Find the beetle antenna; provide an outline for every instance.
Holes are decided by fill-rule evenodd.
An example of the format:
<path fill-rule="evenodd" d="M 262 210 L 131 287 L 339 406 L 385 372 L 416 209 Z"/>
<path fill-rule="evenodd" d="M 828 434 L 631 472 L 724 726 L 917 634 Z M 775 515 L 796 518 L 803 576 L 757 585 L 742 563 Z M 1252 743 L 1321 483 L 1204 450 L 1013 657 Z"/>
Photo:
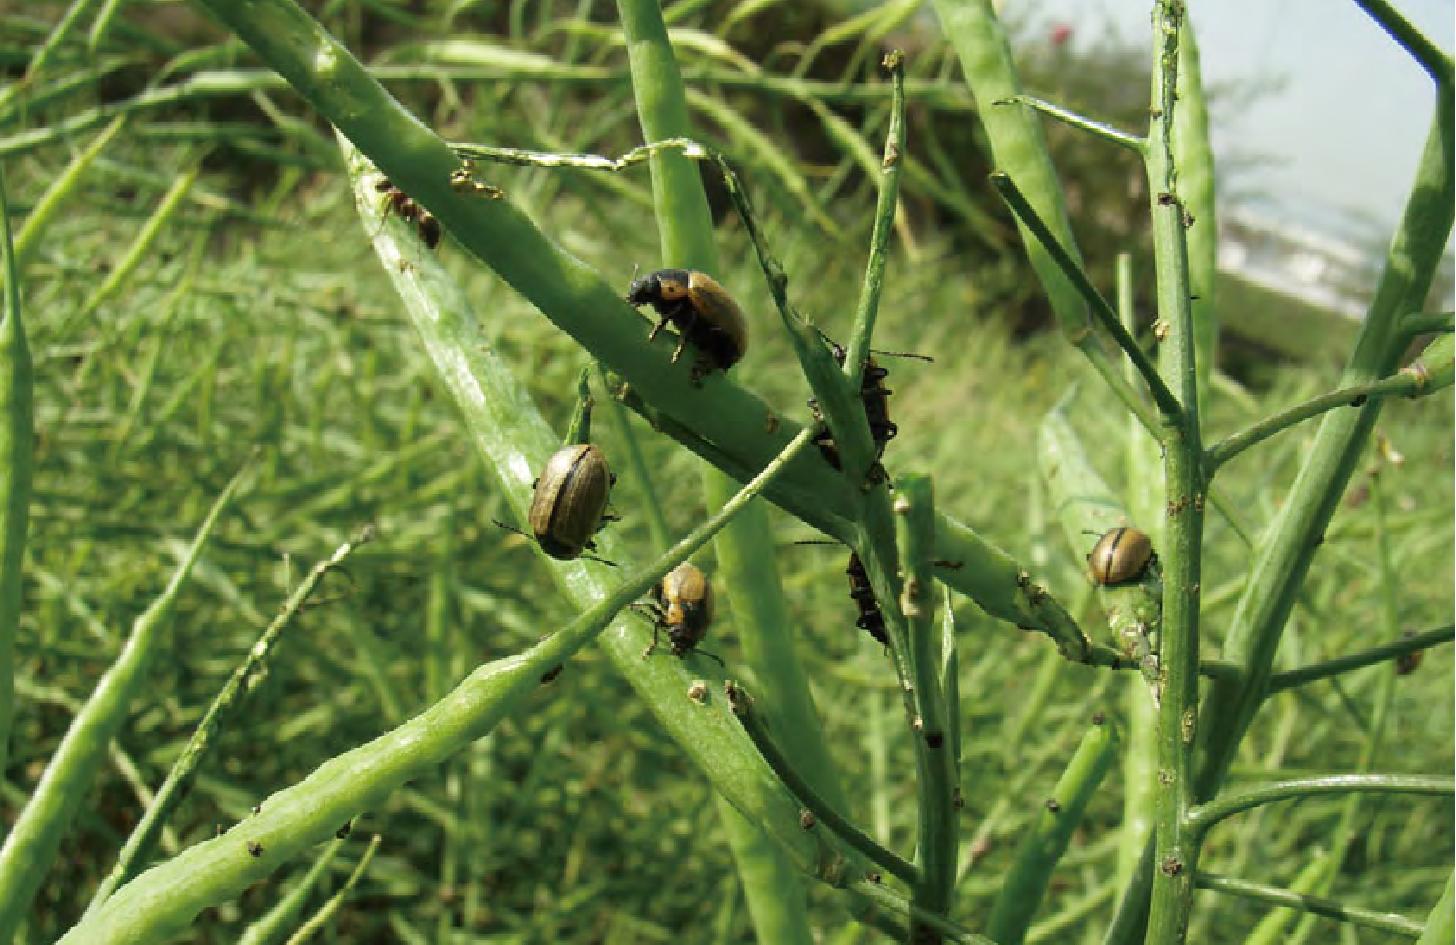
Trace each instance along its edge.
<path fill-rule="evenodd" d="M 503 522 L 497 519 L 492 519 L 492 522 L 497 526 L 503 529 L 530 539 L 534 541 L 535 539 L 533 535 L 529 534 L 518 528 Z"/>
<path fill-rule="evenodd" d="M 617 563 L 595 555 L 587 553 L 582 553 L 579 557 L 599 563 L 612 567 L 618 567 Z"/>
<path fill-rule="evenodd" d="M 879 355 L 919 360 L 930 363 L 934 363 L 934 358 L 920 353 L 891 351 L 871 348 L 871 353 Z"/>
<path fill-rule="evenodd" d="M 814 545 L 837 546 L 843 543 L 837 541 L 826 539 L 805 539 L 803 540 L 796 540 L 791 544 L 800 545 Z"/>
<path fill-rule="evenodd" d="M 698 648 L 694 648 L 691 652 L 710 657 L 719 663 L 722 668 L 726 670 L 726 664 L 717 654 Z"/>

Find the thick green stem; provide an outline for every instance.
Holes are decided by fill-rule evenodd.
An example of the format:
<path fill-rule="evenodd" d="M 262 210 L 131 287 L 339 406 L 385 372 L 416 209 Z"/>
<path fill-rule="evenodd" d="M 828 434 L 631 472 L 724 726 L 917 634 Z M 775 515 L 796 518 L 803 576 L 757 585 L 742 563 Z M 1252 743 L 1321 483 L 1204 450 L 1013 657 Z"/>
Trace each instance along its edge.
<path fill-rule="evenodd" d="M 987 926 L 987 934 L 1001 945 L 1019 945 L 1023 940 L 1045 892 L 1052 873 L 1065 851 L 1073 833 L 1080 825 L 1087 806 L 1113 762 L 1117 753 L 1118 739 L 1115 727 L 1098 717 L 1084 736 L 1051 795 L 1018 846 L 1018 851 L 994 905 Z"/>
<path fill-rule="evenodd" d="M 1198 855 L 1198 839 L 1188 831 L 1186 817 L 1195 799 L 1194 742 L 1198 726 L 1199 626 L 1203 513 L 1206 491 L 1202 467 L 1195 346 L 1185 229 L 1187 222 L 1172 144 L 1183 8 L 1177 0 L 1160 0 L 1154 11 L 1154 67 L 1147 171 L 1150 188 L 1159 318 L 1170 328 L 1163 361 L 1182 410 L 1168 425 L 1164 448 L 1166 514 L 1162 558 L 1164 573 L 1163 623 L 1159 662 L 1162 701 L 1158 719 L 1158 790 L 1155 815 L 1156 861 L 1147 941 L 1179 944 L 1185 939 L 1192 900 L 1192 878 Z"/>
<path fill-rule="evenodd" d="M 959 708 L 948 704 L 941 683 L 940 649 L 934 619 L 935 602 L 932 564 L 934 515 L 932 484 L 926 476 L 905 476 L 898 482 L 894 506 L 902 590 L 899 606 L 909 629 L 908 659 L 915 711 L 912 727 L 917 772 L 918 818 L 917 851 L 923 874 L 915 889 L 914 903 L 927 911 L 942 914 L 948 913 L 956 877 L 958 834 L 957 794 L 958 774 L 950 732 L 949 715 Z M 911 942 L 937 942 L 938 938 L 931 930 L 912 921 Z"/>

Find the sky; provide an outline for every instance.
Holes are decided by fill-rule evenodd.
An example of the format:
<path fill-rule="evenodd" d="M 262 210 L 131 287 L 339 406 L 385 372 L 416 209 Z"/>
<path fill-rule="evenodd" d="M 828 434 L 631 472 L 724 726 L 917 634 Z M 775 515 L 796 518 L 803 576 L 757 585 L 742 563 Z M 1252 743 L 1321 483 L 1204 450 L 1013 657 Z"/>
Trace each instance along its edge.
<path fill-rule="evenodd" d="M 1435 98 L 1431 82 L 1418 65 L 1351 0 L 1190 0 L 1189 6 L 1201 49 L 1205 85 L 1209 88 L 1256 81 L 1270 90 L 1251 101 L 1213 98 L 1213 140 L 1216 156 L 1260 157 L 1268 161 L 1231 180 L 1229 200 L 1291 222 L 1358 239 L 1389 232 L 1399 215 L 1430 126 Z M 1135 46 L 1151 42 L 1148 0 L 1004 0 L 1002 8 L 1036 23 L 1065 23 L 1087 41 L 1110 29 Z M 1394 0 L 1394 5 L 1446 51 L 1452 50 L 1456 21 L 1451 0 Z"/>

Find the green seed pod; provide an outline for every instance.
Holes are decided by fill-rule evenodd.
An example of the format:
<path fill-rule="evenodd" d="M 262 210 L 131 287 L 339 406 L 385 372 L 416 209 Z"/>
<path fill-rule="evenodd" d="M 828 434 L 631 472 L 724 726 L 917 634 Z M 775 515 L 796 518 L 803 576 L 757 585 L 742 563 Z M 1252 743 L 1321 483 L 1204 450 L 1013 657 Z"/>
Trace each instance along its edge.
<path fill-rule="evenodd" d="M 726 370 L 742 358 L 748 343 L 746 320 L 738 304 L 716 280 L 702 272 L 683 269 L 662 269 L 635 280 L 629 286 L 627 301 L 635 307 L 650 303 L 662 318 L 649 334 L 649 340 L 654 338 L 665 324 L 671 322 L 679 331 L 681 340 L 671 359 L 676 363 L 688 341 L 702 351 L 709 369 Z"/>
<path fill-rule="evenodd" d="M 1094 582 L 1104 585 L 1114 585 L 1133 581 L 1140 577 L 1146 569 L 1153 556 L 1153 549 L 1149 535 L 1135 528 L 1127 527 L 1116 527 L 1101 536 L 1088 556 L 1089 567 Z"/>
<path fill-rule="evenodd" d="M 579 557 L 585 549 L 593 547 L 591 539 L 600 526 L 606 508 L 611 481 L 611 475 L 604 454 L 593 444 L 578 444 L 561 448 L 551 457 L 536 484 L 528 516 L 528 522 L 533 536 L 547 554 L 557 559 L 570 560 Z"/>
<path fill-rule="evenodd" d="M 660 610 L 657 626 L 667 632 L 674 655 L 681 657 L 693 650 L 704 638 L 712 618 L 713 607 L 711 587 L 705 574 L 692 564 L 684 562 L 664 576 L 653 593 Z"/>

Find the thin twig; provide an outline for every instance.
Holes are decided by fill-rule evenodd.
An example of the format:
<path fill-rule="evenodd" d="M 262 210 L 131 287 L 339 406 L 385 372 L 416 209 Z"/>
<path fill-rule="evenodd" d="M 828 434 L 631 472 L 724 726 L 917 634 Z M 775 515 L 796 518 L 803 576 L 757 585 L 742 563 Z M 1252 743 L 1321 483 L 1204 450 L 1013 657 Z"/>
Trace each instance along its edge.
<path fill-rule="evenodd" d="M 762 756 L 787 787 L 816 818 L 848 844 L 861 852 L 870 860 L 913 887 L 920 883 L 921 873 L 917 867 L 875 841 L 837 811 L 808 785 L 774 743 L 758 714 L 754 712 L 752 700 L 740 686 L 730 681 L 725 688 L 731 707 Z"/>

